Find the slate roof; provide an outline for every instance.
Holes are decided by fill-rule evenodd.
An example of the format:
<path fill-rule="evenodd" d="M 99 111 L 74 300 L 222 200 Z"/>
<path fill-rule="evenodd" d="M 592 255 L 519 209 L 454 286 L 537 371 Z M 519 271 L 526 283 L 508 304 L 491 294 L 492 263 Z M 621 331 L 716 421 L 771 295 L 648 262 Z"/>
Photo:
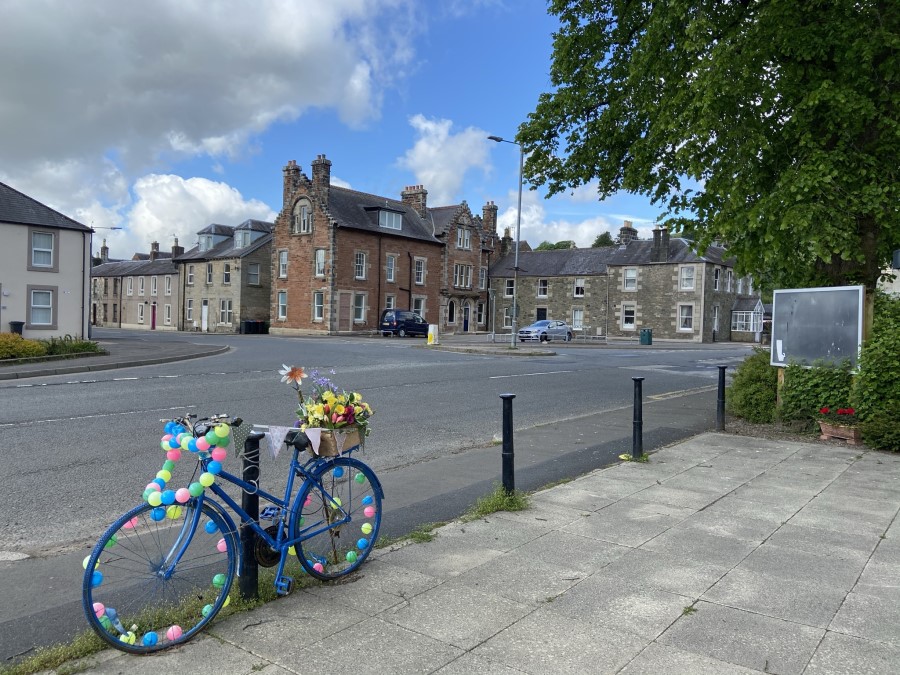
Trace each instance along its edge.
<path fill-rule="evenodd" d="M 273 232 L 274 227 L 274 223 L 266 221 L 262 221 L 253 219 L 248 219 L 232 229 L 237 230 L 248 230 L 269 233 Z"/>
<path fill-rule="evenodd" d="M 199 231 L 197 234 L 207 234 L 222 235 L 230 237 L 233 236 L 234 227 L 215 223 L 212 223 Z"/>
<path fill-rule="evenodd" d="M 133 260 L 102 263 L 91 268 L 91 277 L 116 277 L 178 274 L 178 267 L 170 257 L 153 261 L 145 260 Z"/>
<path fill-rule="evenodd" d="M 90 228 L 58 212 L 30 197 L 1 182 L 0 183 L 0 222 L 48 227 L 86 232 L 91 232 Z"/>
<path fill-rule="evenodd" d="M 400 201 L 332 185 L 329 190 L 328 205 L 328 212 L 339 226 L 392 236 L 414 239 L 439 244 L 435 236 L 435 227 L 430 220 L 423 219 L 412 207 Z M 392 230 L 378 226 L 378 212 L 381 208 L 402 213 L 401 230 Z M 429 214 L 438 209 L 428 209 Z"/>
<path fill-rule="evenodd" d="M 214 231 L 210 228 L 227 228 L 229 238 L 205 251 L 199 251 L 199 245 L 187 251 L 176 259 L 179 262 L 195 260 L 208 260 L 242 258 L 268 244 L 272 241 L 272 231 L 274 227 L 274 223 L 263 221 L 248 220 L 235 228 L 217 224 L 213 224 L 202 230 L 197 234 L 226 234 L 222 231 Z M 245 247 L 238 248 L 234 247 L 233 233 L 235 229 L 249 229 L 268 232 Z"/>
<path fill-rule="evenodd" d="M 732 311 L 745 311 L 749 312 L 756 311 L 758 307 L 761 311 L 765 312 L 765 308 L 758 297 L 737 297 L 732 307 Z"/>
<path fill-rule="evenodd" d="M 715 264 L 733 264 L 731 260 L 726 258 L 727 253 L 724 248 L 717 246 L 710 246 L 702 257 L 693 250 L 693 242 L 684 238 L 674 237 L 669 239 L 668 256 L 666 263 L 672 264 L 705 262 Z M 651 257 L 654 242 L 650 240 L 633 240 L 624 246 L 612 247 L 615 251 L 615 255 L 609 261 L 612 266 L 653 264 Z"/>
<path fill-rule="evenodd" d="M 132 260 L 150 261 L 150 253 L 134 253 Z M 172 256 L 171 252 L 163 252 L 161 251 L 157 253 L 157 258 L 171 258 Z"/>

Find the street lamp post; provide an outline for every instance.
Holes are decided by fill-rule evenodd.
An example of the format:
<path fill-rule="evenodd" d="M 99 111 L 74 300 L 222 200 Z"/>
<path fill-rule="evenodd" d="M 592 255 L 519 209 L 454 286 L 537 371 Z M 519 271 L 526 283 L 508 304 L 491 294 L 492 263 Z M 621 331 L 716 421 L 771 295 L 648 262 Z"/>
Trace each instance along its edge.
<path fill-rule="evenodd" d="M 492 135 L 487 138 L 498 143 L 505 142 L 518 146 L 520 152 L 517 213 L 514 264 L 514 277 L 511 338 L 511 349 L 517 349 L 517 329 L 518 305 L 517 301 L 518 289 L 519 253 L 522 201 L 523 174 L 524 158 L 524 150 L 521 144 L 501 137 Z"/>

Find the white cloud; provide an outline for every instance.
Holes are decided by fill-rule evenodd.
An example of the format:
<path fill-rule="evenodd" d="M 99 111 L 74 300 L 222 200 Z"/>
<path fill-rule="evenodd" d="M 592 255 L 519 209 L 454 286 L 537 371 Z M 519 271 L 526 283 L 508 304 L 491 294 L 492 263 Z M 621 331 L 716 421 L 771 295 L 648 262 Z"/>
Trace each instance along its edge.
<path fill-rule="evenodd" d="M 598 235 L 607 230 L 615 238 L 621 223 L 612 223 L 602 215 L 575 221 L 547 215 L 543 200 L 535 192 L 529 191 L 523 193 L 522 214 L 520 230 L 520 241 L 527 241 L 532 248 L 536 248 L 543 241 L 555 242 L 567 240 L 575 241 L 577 247 L 590 247 Z M 511 235 L 514 239 L 517 213 L 516 202 L 518 193 L 510 192 L 508 199 L 511 206 L 498 215 L 498 232 L 502 235 L 505 228 L 509 228 Z"/>
<path fill-rule="evenodd" d="M 458 133 L 451 133 L 453 121 L 445 119 L 428 119 L 421 115 L 414 115 L 409 121 L 417 136 L 415 143 L 398 161 L 399 165 L 412 171 L 416 175 L 416 180 L 428 190 L 428 204 L 434 206 L 448 205 L 459 202 L 463 198 L 460 194 L 466 172 L 473 168 L 483 169 L 487 163 L 488 149 L 487 132 L 470 126 Z"/>

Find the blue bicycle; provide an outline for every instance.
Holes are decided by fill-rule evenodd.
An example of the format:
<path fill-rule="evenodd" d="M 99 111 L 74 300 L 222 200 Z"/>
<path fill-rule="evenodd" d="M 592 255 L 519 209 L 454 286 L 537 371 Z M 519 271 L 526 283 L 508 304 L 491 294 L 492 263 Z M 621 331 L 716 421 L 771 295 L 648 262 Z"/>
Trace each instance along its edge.
<path fill-rule="evenodd" d="M 308 437 L 298 430 L 290 432 L 286 441 L 292 452 L 283 499 L 220 468 L 231 429 L 242 424 L 240 419 L 221 416 L 199 419 L 191 415 L 167 422 L 167 429 L 183 430 L 162 443 L 172 443 L 164 468 L 144 492 L 146 502 L 125 513 L 105 532 L 84 561 L 83 608 L 91 627 L 110 645 L 128 653 L 145 654 L 183 644 L 204 628 L 229 601 L 229 592 L 241 562 L 239 531 L 225 505 L 238 515 L 241 527 L 250 527 L 256 535 L 255 557 L 261 566 L 277 566 L 274 586 L 281 596 L 292 591 L 293 579 L 284 573 L 288 557 L 295 554 L 305 573 L 322 580 L 336 579 L 356 570 L 370 553 L 377 538 L 381 520 L 382 487 L 372 468 L 349 455 L 360 446 L 354 445 L 335 457 L 300 455 L 311 448 Z M 219 485 L 220 480 L 230 483 L 269 502 L 260 517 L 273 523 L 267 527 L 251 517 Z M 192 483 L 177 490 L 167 489 L 173 461 L 183 450 L 197 454 Z M 292 501 L 296 477 L 304 480 Z"/>

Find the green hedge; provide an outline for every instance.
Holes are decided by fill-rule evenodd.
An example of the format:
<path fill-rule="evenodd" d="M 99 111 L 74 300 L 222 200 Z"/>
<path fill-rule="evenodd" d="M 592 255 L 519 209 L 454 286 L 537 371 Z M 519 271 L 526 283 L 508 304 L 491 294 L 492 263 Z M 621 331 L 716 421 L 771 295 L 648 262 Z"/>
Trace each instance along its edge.
<path fill-rule="evenodd" d="M 47 353 L 47 346 L 40 341 L 27 339 L 16 333 L 0 333 L 0 359 L 10 359 L 45 356 Z"/>
<path fill-rule="evenodd" d="M 731 384 L 726 393 L 726 408 L 729 413 L 755 423 L 772 423 L 775 419 L 777 384 L 777 370 L 769 365 L 770 359 L 768 350 L 756 347 L 752 355 L 743 361 L 736 371 Z"/>

